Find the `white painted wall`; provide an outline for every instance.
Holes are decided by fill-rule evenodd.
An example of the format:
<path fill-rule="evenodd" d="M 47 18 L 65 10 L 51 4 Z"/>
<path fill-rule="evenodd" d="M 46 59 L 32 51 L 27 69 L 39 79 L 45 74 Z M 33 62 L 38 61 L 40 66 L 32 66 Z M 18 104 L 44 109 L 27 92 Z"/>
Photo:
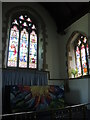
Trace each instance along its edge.
<path fill-rule="evenodd" d="M 79 31 L 83 33 L 86 33 L 87 37 L 88 35 L 88 14 L 85 15 L 75 22 L 65 30 L 66 34 L 67 35 L 60 36 L 60 44 L 59 42 L 60 48 L 59 46 L 60 50 L 59 55 L 61 56 L 59 56 L 60 58 L 59 59 L 61 60 L 60 65 L 60 77 L 63 78 L 67 78 L 67 74 L 66 61 L 66 55 L 65 57 L 66 49 L 66 45 L 69 38 L 74 31 Z M 88 78 L 86 79 L 82 79 L 78 80 L 78 79 L 73 80 L 69 80 L 69 85 L 70 91 L 65 94 L 66 101 L 69 103 L 75 104 L 82 103 L 87 103 L 89 101 L 90 103 L 90 89 L 89 84 L 90 86 L 90 80 L 88 80 Z"/>
<path fill-rule="evenodd" d="M 66 92 L 65 97 L 67 103 L 72 104 L 86 103 L 88 103 L 88 78 L 84 79 L 77 79 L 73 80 L 75 79 L 69 80 L 69 87 L 70 91 Z"/>
<path fill-rule="evenodd" d="M 63 84 L 64 86 L 64 80 L 52 80 L 54 79 L 48 81 L 48 85 L 59 85 Z"/>
<path fill-rule="evenodd" d="M 69 89 L 69 91 L 66 91 L 65 89 L 65 102 L 68 104 L 77 104 L 86 103 L 90 102 L 89 87 L 90 83 L 90 79 L 88 78 L 84 78 L 86 79 L 76 79 L 68 80 L 69 84 L 68 82 L 69 87 L 68 85 Z M 48 83 L 50 85 L 60 85 L 64 83 L 64 81 L 62 80 L 49 80 Z M 88 83 L 89 81 L 89 85 Z"/>

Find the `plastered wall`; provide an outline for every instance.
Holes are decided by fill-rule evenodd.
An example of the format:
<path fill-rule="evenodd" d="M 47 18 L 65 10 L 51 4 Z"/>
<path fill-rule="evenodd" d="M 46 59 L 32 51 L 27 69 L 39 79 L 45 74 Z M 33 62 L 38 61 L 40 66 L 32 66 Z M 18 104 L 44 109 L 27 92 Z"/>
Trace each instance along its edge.
<path fill-rule="evenodd" d="M 60 49 L 59 52 L 60 50 L 59 55 L 59 59 L 61 60 L 59 66 L 60 64 L 60 77 L 63 78 L 67 78 L 67 73 L 66 60 L 67 62 L 66 53 L 67 52 L 66 47 L 67 43 L 71 35 L 74 31 L 79 31 L 83 33 L 86 33 L 87 37 L 88 35 L 88 14 L 85 15 L 75 22 L 65 30 L 66 35 L 65 33 L 65 35 L 60 35 L 60 36 L 59 40 L 60 38 L 59 44 L 60 48 L 59 46 Z"/>
<path fill-rule="evenodd" d="M 62 50 L 63 52 L 60 52 L 59 55 L 59 59 L 61 60 L 60 65 L 60 77 L 63 78 L 67 78 L 67 73 L 66 60 L 67 62 L 66 53 L 66 45 L 69 38 L 74 31 L 79 31 L 86 34 L 88 37 L 88 21 L 89 13 L 85 15 L 75 22 L 65 30 L 66 34 L 61 36 L 60 35 L 60 40 L 59 45 L 60 51 Z M 73 79 L 68 81 L 69 86 L 69 90 L 71 91 L 66 92 L 65 96 L 67 103 L 77 104 L 80 103 L 85 103 L 90 102 L 90 91 L 89 93 L 90 89 L 89 91 L 90 80 L 87 78 L 85 79 L 77 79 L 73 80 Z"/>

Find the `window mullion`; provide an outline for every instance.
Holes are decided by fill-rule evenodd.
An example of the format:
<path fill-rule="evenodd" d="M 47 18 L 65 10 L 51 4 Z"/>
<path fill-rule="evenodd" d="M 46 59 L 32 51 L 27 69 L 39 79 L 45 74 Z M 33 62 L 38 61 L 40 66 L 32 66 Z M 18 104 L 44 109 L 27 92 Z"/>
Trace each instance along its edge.
<path fill-rule="evenodd" d="M 9 48 L 10 40 L 10 36 L 11 26 L 9 32 L 8 44 L 7 54 L 7 58 L 6 65 L 8 68 L 8 62 L 9 52 Z"/>
<path fill-rule="evenodd" d="M 20 40 L 21 30 L 19 30 L 19 37 L 18 48 L 18 52 L 17 63 L 17 67 L 19 67 L 19 59 L 20 55 L 19 57 L 20 47 Z"/>
<path fill-rule="evenodd" d="M 75 59 L 76 67 L 77 69 L 77 63 L 76 52 L 76 47 L 75 45 L 74 51 L 75 55 Z"/>
<path fill-rule="evenodd" d="M 39 56 L 39 37 L 37 33 L 37 69 L 39 69 L 39 58 L 38 60 Z"/>
<path fill-rule="evenodd" d="M 88 44 L 83 45 L 85 46 L 85 50 L 86 58 L 87 70 L 89 76 L 89 69 L 88 60 L 87 51 L 86 47 L 88 47 L 86 45 Z"/>
<path fill-rule="evenodd" d="M 29 35 L 28 40 L 28 51 L 27 64 L 28 69 L 29 67 L 29 57 L 30 45 L 30 32 L 28 32 L 28 37 Z"/>

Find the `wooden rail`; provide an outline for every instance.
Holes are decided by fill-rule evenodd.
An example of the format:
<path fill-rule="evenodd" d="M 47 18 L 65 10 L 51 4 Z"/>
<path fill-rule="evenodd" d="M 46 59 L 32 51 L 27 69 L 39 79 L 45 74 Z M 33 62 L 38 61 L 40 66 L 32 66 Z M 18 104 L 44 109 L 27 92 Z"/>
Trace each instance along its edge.
<path fill-rule="evenodd" d="M 17 113 L 7 114 L 0 115 L 1 118 L 2 116 L 2 120 L 66 120 L 64 119 L 69 120 L 73 120 L 77 119 L 79 120 L 83 119 L 81 120 L 86 120 L 87 116 L 86 117 L 87 105 L 90 105 L 88 104 L 80 104 L 78 105 L 68 106 L 62 109 L 56 109 L 48 110 L 38 111 L 22 112 Z"/>

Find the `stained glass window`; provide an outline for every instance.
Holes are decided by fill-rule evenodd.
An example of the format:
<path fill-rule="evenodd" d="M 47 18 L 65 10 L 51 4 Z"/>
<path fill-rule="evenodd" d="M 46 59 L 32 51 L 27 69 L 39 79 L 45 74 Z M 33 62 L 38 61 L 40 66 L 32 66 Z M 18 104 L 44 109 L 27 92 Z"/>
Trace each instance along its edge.
<path fill-rule="evenodd" d="M 13 26 L 13 28 L 11 28 L 10 37 L 9 45 L 8 58 L 8 66 L 18 67 L 17 66 L 17 61 L 18 51 L 18 47 L 19 35 L 19 31 L 16 26 Z"/>
<path fill-rule="evenodd" d="M 29 67 L 32 68 L 36 68 L 37 66 L 37 33 L 36 35 L 35 31 L 32 31 L 30 35 L 30 46 L 29 59 Z"/>
<path fill-rule="evenodd" d="M 87 46 L 87 55 L 89 58 L 89 52 L 88 43 Z"/>
<path fill-rule="evenodd" d="M 82 43 L 81 50 L 81 61 L 82 59 L 81 63 L 82 61 L 83 74 L 83 75 L 87 75 L 87 67 L 86 58 L 85 47 Z"/>
<path fill-rule="evenodd" d="M 77 62 L 76 60 L 77 64 L 78 74 L 78 76 L 81 76 L 82 72 L 81 74 L 81 70 L 80 57 L 80 51 L 78 46 L 77 45 L 76 52 L 76 58 Z"/>
<path fill-rule="evenodd" d="M 83 75 L 88 75 L 88 59 L 89 53 L 87 39 L 85 36 L 80 36 L 80 37 L 77 43 L 76 44 L 76 65 L 78 72 L 78 76 L 83 76 L 81 75 L 85 76 Z"/>
<path fill-rule="evenodd" d="M 20 15 L 18 14 L 16 18 L 12 19 L 10 30 L 9 44 L 8 51 L 8 55 L 7 66 L 10 67 L 14 67 L 27 68 L 31 68 L 36 69 L 37 67 L 38 50 L 37 47 L 38 44 L 37 33 L 36 25 L 34 24 L 29 16 L 30 15 L 24 14 L 20 14 Z"/>
<path fill-rule="evenodd" d="M 27 29 L 23 29 L 23 31 L 21 31 L 20 42 L 20 48 L 19 61 L 19 67 L 27 67 L 27 63 L 28 51 L 28 34 L 26 30 Z"/>

